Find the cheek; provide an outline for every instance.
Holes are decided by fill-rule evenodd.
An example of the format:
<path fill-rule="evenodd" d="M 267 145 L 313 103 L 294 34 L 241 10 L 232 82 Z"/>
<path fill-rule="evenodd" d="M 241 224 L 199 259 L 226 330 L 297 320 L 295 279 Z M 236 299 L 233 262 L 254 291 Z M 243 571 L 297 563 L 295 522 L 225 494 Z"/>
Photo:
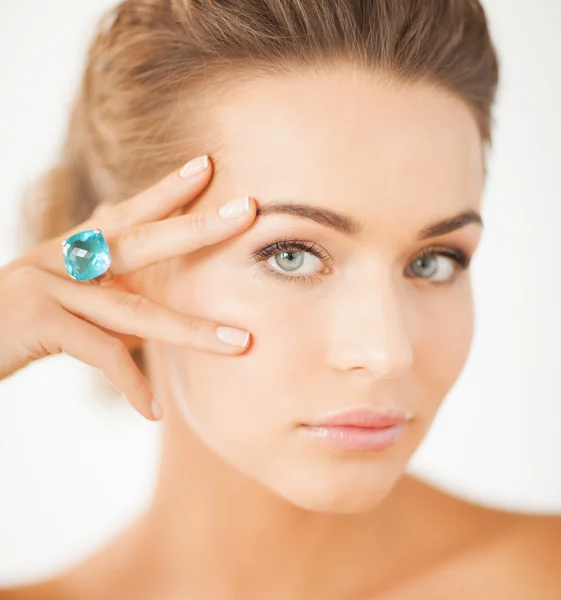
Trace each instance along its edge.
<path fill-rule="evenodd" d="M 307 412 L 299 400 L 306 397 L 304 389 L 312 366 L 308 362 L 319 354 L 310 350 L 310 344 L 302 344 L 302 329 L 314 330 L 307 311 L 294 300 L 296 294 L 275 294 L 275 285 L 266 285 L 255 278 L 253 272 L 236 276 L 234 269 L 206 263 L 204 267 L 194 264 L 180 271 L 166 282 L 163 302 L 171 308 L 183 313 L 246 329 L 252 333 L 252 344 L 246 352 L 237 356 L 180 348 L 173 348 L 178 381 L 177 400 L 190 425 L 213 448 L 231 456 L 255 458 L 255 448 L 272 448 L 294 429 L 296 423 L 304 419 Z M 320 336 L 310 335 L 308 339 L 317 340 Z"/>
<path fill-rule="evenodd" d="M 421 380 L 428 395 L 426 408 L 436 412 L 441 403 L 458 378 L 468 358 L 472 342 L 474 327 L 474 318 L 472 298 L 470 285 L 468 280 L 465 285 L 457 288 L 456 293 L 443 296 L 441 302 L 434 302 L 431 308 L 432 312 L 431 316 L 425 316 L 420 345 L 417 349 L 415 362 L 417 375 Z"/>

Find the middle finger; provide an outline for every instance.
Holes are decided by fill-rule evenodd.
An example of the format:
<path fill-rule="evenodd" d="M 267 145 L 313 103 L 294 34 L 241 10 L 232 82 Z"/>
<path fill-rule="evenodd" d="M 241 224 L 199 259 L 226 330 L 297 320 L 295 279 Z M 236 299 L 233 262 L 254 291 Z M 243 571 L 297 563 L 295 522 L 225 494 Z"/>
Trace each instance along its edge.
<path fill-rule="evenodd" d="M 200 248 L 220 242 L 246 229 L 253 221 L 256 215 L 255 202 L 247 196 L 235 200 L 225 206 L 234 207 L 235 213 L 229 218 L 222 218 L 216 208 L 174 217 L 161 221 L 138 225 L 116 235 L 108 241 L 112 258 L 111 270 L 114 275 L 123 275 L 149 266 L 157 262 L 194 251 Z"/>
<path fill-rule="evenodd" d="M 165 220 L 135 225 L 125 230 L 106 237 L 111 257 L 110 271 L 113 276 L 123 275 L 149 266 L 160 261 L 193 251 L 199 248 L 219 242 L 247 228 L 254 220 L 256 213 L 255 201 L 249 197 L 244 197 L 244 203 L 247 207 L 240 218 L 222 219 L 217 209 L 210 209 L 169 218 Z M 52 240 L 53 246 L 50 250 L 58 254 L 58 258 L 46 260 L 44 251 L 41 257 L 39 266 L 53 273 L 64 276 L 69 276 L 66 269 L 60 240 Z"/>

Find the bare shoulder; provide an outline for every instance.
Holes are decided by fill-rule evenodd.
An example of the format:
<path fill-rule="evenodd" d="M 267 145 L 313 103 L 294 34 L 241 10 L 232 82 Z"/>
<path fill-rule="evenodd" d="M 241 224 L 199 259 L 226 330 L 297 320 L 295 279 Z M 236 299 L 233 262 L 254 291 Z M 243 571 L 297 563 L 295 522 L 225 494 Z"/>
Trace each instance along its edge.
<path fill-rule="evenodd" d="M 0 600 L 87 600 L 113 596 L 113 592 L 109 595 L 106 590 L 110 588 L 111 579 L 108 573 L 100 573 L 99 564 L 99 555 L 95 554 L 76 564 L 66 571 L 55 576 L 32 584 L 28 584 L 12 588 L 0 589 Z M 105 552 L 100 552 L 101 559 L 105 556 Z M 126 597 L 119 594 L 115 594 L 116 597 Z"/>
<path fill-rule="evenodd" d="M 139 546 L 138 537 L 134 535 L 137 521 L 134 522 L 99 547 L 92 553 L 77 561 L 66 570 L 52 577 L 32 584 L 6 589 L 0 589 L 0 600 L 97 600 L 101 598 L 137 598 L 142 596 L 139 589 L 143 592 L 144 562 L 138 567 L 135 561 L 135 551 Z"/>
<path fill-rule="evenodd" d="M 510 548 L 516 563 L 531 577 L 535 576 L 555 583 L 557 587 L 558 597 L 561 597 L 561 515 L 521 515 L 511 530 L 506 532 L 504 543 L 506 552 Z"/>
<path fill-rule="evenodd" d="M 492 597 L 497 599 L 522 600 L 529 598 L 536 600 L 556 600 L 561 598 L 561 516 L 530 515 L 517 513 L 503 513 L 509 522 L 502 531 L 470 549 L 457 563 L 451 562 L 448 574 L 451 579 L 464 582 L 464 590 L 469 593 L 464 597 Z"/>
<path fill-rule="evenodd" d="M 437 559 L 429 564 L 429 568 L 415 576 L 386 600 L 399 600 L 418 597 L 434 600 L 489 598 L 496 600 L 559 600 L 561 595 L 561 515 L 548 515 L 528 514 L 477 504 L 416 481 L 407 485 L 422 507 L 423 522 L 427 522 L 426 529 L 419 529 L 423 539 L 435 538 L 438 531 Z"/>
<path fill-rule="evenodd" d="M 55 579 L 46 581 L 34 584 L 26 585 L 5 589 L 0 589 L 0 600 L 63 600 L 70 597 L 61 580 Z"/>

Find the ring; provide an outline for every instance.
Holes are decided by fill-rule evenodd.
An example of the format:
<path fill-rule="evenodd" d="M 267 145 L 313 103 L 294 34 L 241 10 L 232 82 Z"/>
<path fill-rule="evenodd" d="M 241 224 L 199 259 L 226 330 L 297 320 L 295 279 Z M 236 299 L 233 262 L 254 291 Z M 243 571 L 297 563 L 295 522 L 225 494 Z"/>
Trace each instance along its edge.
<path fill-rule="evenodd" d="M 62 251 L 66 270 L 72 279 L 98 284 L 112 279 L 113 275 L 110 269 L 111 261 L 111 256 L 108 244 L 101 231 L 97 228 L 81 231 L 62 241 Z"/>

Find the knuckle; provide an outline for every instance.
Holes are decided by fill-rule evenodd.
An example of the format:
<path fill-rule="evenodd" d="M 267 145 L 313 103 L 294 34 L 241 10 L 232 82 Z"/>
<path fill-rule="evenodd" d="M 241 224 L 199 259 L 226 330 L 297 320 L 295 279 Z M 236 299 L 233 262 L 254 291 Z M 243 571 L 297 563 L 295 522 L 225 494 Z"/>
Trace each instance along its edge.
<path fill-rule="evenodd" d="M 128 351 L 127 347 L 124 342 L 116 338 L 112 338 L 107 344 L 107 347 L 104 352 L 105 360 L 106 363 L 111 365 L 115 362 L 121 362 L 127 359 Z"/>
<path fill-rule="evenodd" d="M 150 387 L 147 381 L 146 377 L 143 376 L 136 366 L 132 369 L 134 376 L 133 382 L 132 393 L 136 395 L 143 398 L 147 398 L 151 397 Z"/>
<path fill-rule="evenodd" d="M 120 239 L 123 244 L 127 244 L 130 243 L 134 245 L 141 243 L 145 235 L 145 228 L 141 225 L 133 225 L 120 234 Z"/>
<path fill-rule="evenodd" d="M 37 357 L 60 352 L 59 334 L 61 324 L 59 307 L 54 303 L 49 301 L 23 301 L 10 316 L 10 329 L 17 333 L 18 338 L 23 340 L 31 354 Z"/>
<path fill-rule="evenodd" d="M 46 273 L 39 268 L 32 264 L 26 263 L 19 266 L 8 268 L 5 274 L 5 282 L 7 288 L 17 292 L 17 296 L 25 306 L 36 305 L 39 297 L 38 289 L 45 284 L 45 277 Z"/>
<path fill-rule="evenodd" d="M 149 309 L 151 305 L 149 301 L 145 298 L 139 294 L 132 294 L 128 293 L 121 296 L 121 302 L 124 309 L 127 313 L 135 317 L 145 314 Z"/>
<path fill-rule="evenodd" d="M 26 263 L 13 270 L 12 276 L 20 283 L 23 285 L 28 285 L 33 283 L 37 281 L 42 274 L 41 269 L 32 264 Z"/>
<path fill-rule="evenodd" d="M 205 329 L 206 322 L 201 318 L 193 317 L 188 319 L 187 323 L 187 327 L 189 334 L 193 339 L 201 338 Z"/>
<path fill-rule="evenodd" d="M 52 305 L 47 301 L 27 299 L 23 299 L 22 304 L 22 313 L 24 313 L 26 321 L 31 324 L 42 327 L 46 327 L 48 331 L 53 326 L 52 313 Z"/>
<path fill-rule="evenodd" d="M 126 387 L 123 387 L 122 392 L 130 399 L 131 395 L 144 398 L 150 396 L 150 387 L 146 378 L 136 366 L 125 343 L 117 338 L 112 338 L 104 349 L 103 355 L 104 365 L 102 370 L 113 374 L 123 383 L 128 380 Z"/>
<path fill-rule="evenodd" d="M 199 211 L 189 214 L 189 224 L 190 228 L 196 232 L 201 233 L 205 232 L 207 228 L 207 224 L 208 218 L 207 214 L 203 211 Z"/>
<path fill-rule="evenodd" d="M 61 326 L 66 324 L 63 313 L 59 307 L 47 303 L 44 305 L 35 305 L 33 316 L 29 319 L 29 323 L 34 325 L 36 343 L 40 349 L 39 351 L 40 355 L 55 354 L 62 352 L 60 337 L 60 330 Z"/>

